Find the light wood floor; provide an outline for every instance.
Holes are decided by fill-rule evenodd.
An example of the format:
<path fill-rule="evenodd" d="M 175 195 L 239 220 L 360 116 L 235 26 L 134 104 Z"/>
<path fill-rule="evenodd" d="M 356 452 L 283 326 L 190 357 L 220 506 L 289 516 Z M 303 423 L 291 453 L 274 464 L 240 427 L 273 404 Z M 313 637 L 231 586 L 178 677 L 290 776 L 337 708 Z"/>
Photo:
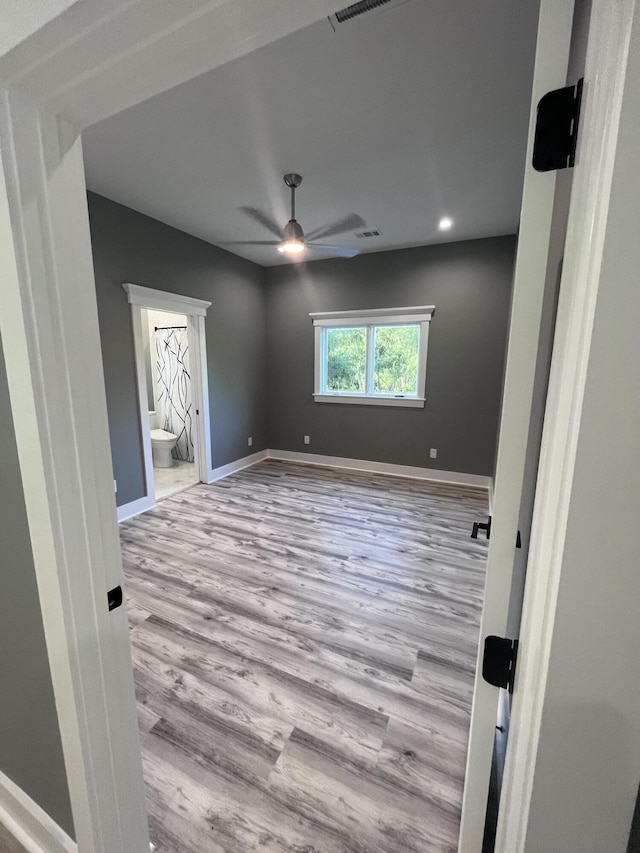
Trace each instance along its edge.
<path fill-rule="evenodd" d="M 4 825 L 0 823 L 0 853 L 27 853 L 24 847 L 12 836 Z"/>
<path fill-rule="evenodd" d="M 487 543 L 470 539 L 471 524 L 487 515 L 485 491 L 269 461 L 210 486 L 199 485 L 165 500 L 158 508 L 121 525 L 151 832 L 160 853 L 430 853 L 456 852 Z"/>

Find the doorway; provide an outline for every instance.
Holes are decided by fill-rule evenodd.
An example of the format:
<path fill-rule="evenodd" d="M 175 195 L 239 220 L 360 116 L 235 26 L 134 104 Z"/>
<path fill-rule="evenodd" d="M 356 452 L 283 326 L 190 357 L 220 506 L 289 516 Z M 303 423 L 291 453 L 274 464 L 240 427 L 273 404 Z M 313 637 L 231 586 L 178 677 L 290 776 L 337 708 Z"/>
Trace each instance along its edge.
<path fill-rule="evenodd" d="M 75 640 L 75 634 L 81 635 L 85 642 L 83 646 L 84 655 L 73 659 L 77 667 L 68 670 L 74 674 L 74 678 L 67 678 L 67 671 L 62 665 L 58 666 L 59 672 L 54 672 L 54 679 L 57 691 L 57 698 L 62 697 L 61 708 L 79 708 L 82 713 L 78 712 L 76 725 L 76 717 L 73 718 L 77 731 L 69 723 L 64 732 L 65 745 L 70 755 L 76 753 L 81 757 L 75 763 L 69 762 L 70 766 L 79 767 L 71 781 L 73 790 L 76 795 L 76 812 L 85 817 L 84 823 L 80 825 L 79 835 L 83 838 L 92 835 L 97 836 L 100 829 L 104 832 L 104 836 L 108 838 L 108 831 L 112 824 L 116 829 L 111 830 L 111 835 L 121 834 L 125 838 L 124 830 L 130 825 L 134 823 L 134 818 L 139 817 L 141 809 L 137 807 L 136 791 L 128 799 L 126 795 L 131 787 L 125 784 L 126 780 L 134 777 L 135 773 L 127 774 L 121 771 L 128 769 L 125 759 L 130 742 L 127 738 L 128 729 L 125 727 L 124 737 L 121 733 L 121 728 L 117 725 L 120 721 L 118 714 L 118 707 L 126 707 L 117 690 L 109 691 L 110 684 L 117 681 L 112 672 L 117 672 L 117 665 L 105 669 L 109 678 L 103 678 L 103 685 L 97 684 L 97 688 L 93 694 L 90 689 L 79 690 L 72 692 L 69 685 L 75 687 L 79 685 L 85 687 L 92 672 L 96 674 L 95 681 L 99 682 L 103 674 L 100 666 L 94 665 L 94 661 L 86 651 L 88 644 L 86 638 L 99 637 L 106 637 L 108 641 L 112 637 L 107 631 L 89 630 L 94 625 L 86 625 L 79 620 L 75 624 L 71 617 L 81 616 L 85 613 L 95 621 L 98 628 L 106 626 L 106 615 L 102 615 L 95 607 L 94 596 L 95 586 L 102 587 L 106 589 L 116 584 L 120 577 L 117 549 L 113 546 L 114 537 L 113 523 L 112 496 L 108 493 L 111 487 L 108 460 L 108 437 L 106 433 L 106 421 L 103 402 L 101 398 L 102 392 L 101 378 L 99 374 L 99 363 L 95 342 L 92 348 L 89 333 L 97 340 L 95 320 L 92 327 L 88 324 L 88 330 L 85 334 L 89 340 L 89 345 L 84 351 L 84 359 L 74 359 L 66 356 L 66 352 L 61 346 L 60 351 L 65 360 L 61 357 L 55 358 L 60 355 L 53 344 L 58 342 L 61 338 L 64 343 L 74 341 L 84 333 L 76 321 L 78 315 L 92 317 L 91 311 L 93 307 L 90 300 L 83 299 L 83 290 L 79 285 L 91 277 L 90 266 L 90 259 L 86 250 L 80 260 L 84 263 L 76 262 L 75 267 L 70 263 L 70 246 L 77 255 L 78 246 L 82 246 L 86 239 L 86 234 L 82 235 L 82 228 L 86 229 L 86 216 L 81 205 L 84 201 L 84 184 L 82 179 L 81 160 L 81 154 L 78 143 L 74 146 L 70 141 L 63 152 L 59 153 L 52 145 L 45 150 L 49 159 L 47 163 L 57 158 L 67 170 L 60 168 L 56 171 L 52 168 L 40 170 L 21 168 L 32 161 L 36 162 L 36 156 L 33 152 L 41 153 L 35 142 L 37 137 L 39 146 L 43 147 L 43 141 L 47 142 L 54 139 L 54 131 L 58 132 L 58 128 L 47 114 L 44 131 L 41 124 L 37 124 L 33 116 L 39 117 L 34 108 L 28 107 L 21 103 L 16 104 L 12 96 L 6 100 L 3 118 L 3 129 L 6 136 L 10 138 L 7 128 L 11 127 L 11 134 L 16 133 L 15 127 L 24 131 L 24 138 L 35 141 L 31 147 L 26 145 L 14 146 L 11 153 L 16 162 L 10 161 L 5 169 L 12 177 L 16 176 L 15 184 L 20 190 L 26 180 L 24 176 L 28 174 L 29 179 L 38 180 L 38 187 L 42 189 L 38 197 L 42 206 L 50 215 L 46 216 L 22 218 L 15 216 L 11 221 L 12 227 L 22 236 L 23 232 L 31 239 L 23 241 L 30 251 L 23 253 L 30 262 L 34 256 L 38 261 L 41 243 L 55 248 L 58 264 L 45 263 L 37 264 L 33 260 L 33 267 L 36 273 L 30 277 L 24 272 L 22 266 L 15 264 L 15 271 L 12 267 L 10 279 L 6 289 L 10 289 L 11 303 L 11 312 L 7 311 L 8 321 L 4 324 L 9 334 L 12 330 L 12 325 L 20 329 L 13 336 L 12 340 L 16 345 L 7 348 L 10 354 L 10 361 L 8 371 L 10 379 L 13 383 L 12 390 L 13 397 L 19 404 L 21 400 L 16 390 L 19 386 L 24 399 L 28 393 L 29 407 L 25 404 L 20 408 L 16 407 L 14 418 L 18 426 L 25 425 L 32 428 L 30 432 L 25 429 L 17 430 L 21 443 L 22 463 L 25 469 L 24 475 L 28 487 L 27 491 L 30 499 L 29 510 L 32 517 L 36 518 L 36 513 L 40 511 L 40 517 L 45 519 L 42 524 L 48 523 L 53 530 L 53 524 L 48 521 L 48 518 L 61 519 L 55 531 L 57 537 L 51 536 L 47 539 L 43 533 L 38 544 L 39 549 L 36 554 L 36 568 L 43 580 L 47 580 L 50 585 L 51 594 L 43 598 L 43 611 L 49 634 L 53 634 L 52 626 L 61 625 L 63 620 L 54 618 L 59 615 L 58 611 L 68 618 L 69 625 L 73 625 L 73 630 L 69 632 L 59 644 L 58 648 L 62 650 L 58 658 L 66 665 L 67 659 L 71 659 L 75 649 L 68 636 Z M 37 435 L 37 431 L 33 428 L 36 422 L 36 416 L 43 412 L 47 415 L 50 411 L 62 414 L 58 419 L 51 417 L 48 421 L 52 426 L 52 437 L 56 438 L 56 428 L 61 432 L 59 445 L 64 446 L 64 438 L 71 432 L 65 428 L 69 425 L 77 427 L 81 441 L 78 441 L 79 450 L 75 453 L 78 459 L 77 463 L 72 459 L 75 468 L 70 465 L 64 467 L 64 476 L 67 482 L 82 483 L 88 478 L 86 472 L 92 473 L 96 467 L 97 498 L 91 505 L 92 509 L 95 505 L 101 512 L 76 512 L 76 506 L 74 502 L 78 502 L 80 510 L 84 509 L 87 502 L 77 499 L 77 495 L 85 494 L 78 489 L 57 490 L 53 487 L 46 489 L 50 484 L 54 486 L 64 481 L 60 471 L 51 464 L 46 455 L 41 449 L 41 444 L 34 440 L 29 447 L 29 443 L 32 435 Z M 117 731 L 120 736 L 112 738 L 111 742 L 114 746 L 110 767 L 115 768 L 113 773 L 93 773 L 93 766 L 94 755 L 102 757 L 97 748 L 89 748 L 88 744 L 92 746 L 94 742 L 89 736 L 93 731 L 92 722 L 95 718 L 95 729 L 99 735 L 103 732 L 109 733 Z M 593 246 L 591 254 L 578 252 L 575 243 L 580 240 L 576 238 L 570 245 L 575 257 L 588 257 L 584 263 L 589 265 L 590 279 L 590 293 L 596 294 L 599 278 L 599 269 L 597 265 L 602 254 L 602 241 L 594 240 L 589 244 Z M 568 331 L 566 336 L 570 338 L 570 344 L 586 329 L 583 335 L 573 348 L 567 346 L 566 350 L 570 357 L 575 349 L 580 354 L 588 349 L 592 317 L 585 311 L 585 320 L 581 323 L 575 322 L 575 333 L 570 336 L 569 332 L 573 333 L 574 329 L 567 322 Z M 541 544 L 539 551 L 544 551 L 543 547 L 556 541 L 554 536 L 550 535 L 554 529 L 552 524 L 553 518 L 546 519 L 554 512 L 555 504 L 551 501 L 545 501 L 545 516 L 540 523 L 545 535 L 538 535 L 538 540 Z M 97 414 L 94 421 L 89 419 L 79 407 L 79 402 L 84 400 L 84 394 L 69 394 L 65 396 L 57 391 L 60 387 L 66 390 L 67 384 L 73 389 L 77 388 L 86 393 L 86 397 L 92 401 L 97 395 Z M 121 809 L 118 813 L 121 819 L 110 821 L 101 819 L 104 814 L 108 818 L 110 813 L 105 804 L 106 799 L 108 807 L 110 801 L 107 795 L 113 790 L 113 802 L 119 805 L 131 802 L 135 804 L 137 808 L 131 810 L 131 816 L 126 809 Z M 83 705 L 76 697 L 82 695 L 83 698 L 95 695 L 100 700 L 104 699 L 103 706 L 111 713 L 100 716 L 90 713 L 93 709 L 91 705 L 87 705 L 86 700 Z M 565 423 L 557 423 L 562 420 L 563 413 L 559 403 L 555 402 L 549 418 L 552 428 L 561 431 Z M 524 805 L 528 802 L 528 798 L 516 795 L 512 808 L 516 820 L 523 814 L 522 820 L 526 823 L 526 817 Z M 95 777 L 101 783 L 95 786 L 96 794 L 95 799 L 85 805 L 84 792 L 88 790 L 94 790 L 91 786 L 82 784 L 85 777 L 91 780 Z M 14 208 L 20 210 L 25 203 L 11 182 L 7 195 Z M 600 185 L 595 181 L 590 181 L 590 185 L 594 188 L 593 195 L 598 189 L 598 198 L 602 199 L 596 212 L 600 213 L 603 208 L 606 213 L 606 207 L 608 203 L 608 194 L 600 191 Z M 118 635 L 117 630 L 122 628 L 122 620 L 118 621 L 119 615 L 117 611 L 114 615 L 110 615 L 109 627 L 111 627 L 113 636 L 118 639 L 122 631 Z M 58 556 L 62 551 L 61 547 L 54 551 L 53 545 L 58 541 L 74 546 L 65 552 L 66 556 L 70 551 L 72 559 L 68 557 L 66 563 Z M 560 440 L 554 443 L 550 441 L 551 451 L 548 455 L 549 460 L 556 463 L 560 452 Z M 78 529 L 78 518 L 82 520 L 83 528 L 90 532 L 105 533 L 105 536 L 96 535 L 76 536 L 71 535 Z M 577 224 L 576 231 L 578 238 L 590 230 L 584 224 L 587 218 L 586 213 Z M 112 844 L 110 849 L 142 849 L 141 845 L 131 841 L 129 834 L 127 846 Z M 539 678 L 531 677 L 526 682 L 527 691 L 525 695 L 529 697 L 538 685 Z M 555 606 L 548 606 L 544 609 L 549 613 L 544 626 L 547 634 L 551 631 L 546 625 L 552 626 Z M 617 130 L 616 122 L 607 122 L 607 127 L 612 127 L 613 141 L 606 150 L 615 153 L 615 145 Z M 561 545 L 554 550 L 556 571 L 555 575 L 559 576 L 561 565 Z M 95 657 L 99 661 L 122 661 L 123 655 L 111 656 L 106 653 Z M 56 295 L 62 293 L 66 299 L 47 301 L 45 288 L 46 284 L 50 284 L 49 293 Z M 567 370 L 566 374 L 562 373 L 562 390 L 573 381 L 574 374 Z M 554 401 L 566 401 L 567 407 L 574 400 L 570 394 L 558 394 L 553 397 Z M 619 76 L 624 82 L 625 55 L 623 50 L 615 51 L 610 53 L 622 56 L 621 62 L 621 70 Z M 45 574 L 45 567 L 60 566 L 59 574 L 55 578 L 49 577 Z M 40 508 L 49 506 L 60 507 L 65 511 L 56 515 L 52 513 L 43 513 Z M 29 459 L 33 460 L 31 466 L 35 469 L 36 463 L 41 464 L 44 475 L 36 471 L 37 476 L 31 474 L 27 463 Z M 544 576 L 533 592 L 537 593 L 539 589 L 545 592 L 544 588 L 548 572 L 540 571 Z M 508 537 L 507 547 L 513 548 L 514 538 L 511 531 L 507 530 L 505 534 L 505 542 Z M 76 298 L 81 308 L 77 311 L 72 309 L 69 304 L 71 300 L 68 294 Z M 548 643 L 543 649 L 543 653 L 537 656 L 545 663 L 549 656 Z M 44 229 L 44 222 L 49 230 L 46 232 L 47 242 L 36 240 Z M 41 299 L 33 298 L 27 303 L 26 297 L 22 303 L 18 298 L 23 292 L 31 297 L 43 296 Z M 48 381 L 37 382 L 41 374 L 36 374 L 36 367 L 43 372 L 44 380 L 52 378 L 58 382 Z M 547 489 L 542 489 L 542 495 L 546 496 L 551 487 L 565 485 L 564 482 L 559 484 L 554 481 Z M 549 464 L 545 468 L 546 477 L 543 481 L 543 486 L 547 486 L 549 478 L 548 472 L 553 466 Z M 565 367 L 565 361 L 572 362 L 563 349 L 561 367 Z M 586 358 L 574 358 L 572 363 L 580 365 L 586 363 Z M 61 199 L 63 195 L 65 203 L 65 216 L 61 217 Z M 84 551 L 89 552 L 95 542 L 95 553 L 90 552 L 87 559 L 79 559 L 84 556 Z M 575 279 L 581 278 L 586 280 L 588 276 L 579 276 L 574 272 L 573 267 L 568 265 Z M 31 305 L 42 306 L 30 314 L 26 308 Z M 525 702 L 523 698 L 520 705 L 524 708 L 530 708 L 534 703 Z M 524 735 L 524 729 L 533 730 L 535 725 L 530 724 L 523 727 L 523 736 L 521 740 L 525 740 Z M 527 772 L 518 775 L 513 774 L 514 778 L 523 778 L 527 783 Z M 528 770 L 523 761 L 518 763 L 518 770 Z M 85 844 L 84 849 L 98 849 L 97 843 L 92 845 Z M 585 384 L 581 373 L 580 374 L 575 385 Z M 71 192 L 60 193 L 61 187 L 66 190 L 68 182 L 71 187 Z M 68 236 L 78 234 L 83 238 L 78 240 L 71 240 Z M 492 537 L 492 549 L 496 550 L 495 541 L 499 542 L 498 537 Z M 90 606 L 82 607 L 91 592 Z M 547 565 L 545 560 L 539 558 L 538 562 L 541 567 Z M 89 577 L 86 569 L 87 565 L 92 566 L 92 573 Z M 522 659 L 524 664 L 533 659 L 531 655 Z M 52 334 L 36 334 L 42 328 Z M 610 174 L 606 174 L 604 182 L 607 188 Z M 488 720 L 492 727 L 495 722 L 495 715 Z M 561 465 L 556 465 L 556 471 L 565 472 Z M 39 137 L 28 123 L 29 121 L 39 132 Z M 106 762 L 102 761 L 98 764 L 96 759 L 96 766 L 104 767 Z M 39 459 L 35 458 L 34 447 L 39 451 Z M 120 643 L 117 649 L 124 650 L 126 644 Z M 69 275 L 60 275 L 60 268 L 64 272 L 70 271 Z M 530 748 L 527 752 L 527 760 L 531 757 L 532 751 Z M 620 37 L 615 43 L 627 44 Z M 33 195 L 24 193 L 24 197 L 31 200 Z M 74 217 L 69 215 L 69 209 L 78 214 Z M 104 738 L 96 738 L 95 742 L 101 744 Z M 596 221 L 603 221 L 607 218 L 601 215 Z M 203 420 L 208 409 L 202 409 Z M 29 381 L 19 382 L 25 375 Z M 563 492 L 569 494 L 570 490 L 567 486 Z M 113 701 L 107 706 L 107 701 L 111 696 Z M 141 829 L 135 837 L 144 835 Z M 572 441 L 575 430 L 568 436 Z M 70 579 L 74 582 L 77 578 L 80 583 L 66 582 Z M 585 170 L 585 178 L 592 174 Z M 149 44 L 151 39 L 147 38 L 144 44 Z M 59 137 L 55 136 L 56 143 L 59 144 Z M 62 381 L 70 377 L 66 385 Z M 542 597 L 541 593 L 536 595 L 536 599 Z M 534 762 L 528 760 L 528 764 L 533 766 Z M 72 715 L 67 713 L 66 718 L 70 719 Z M 152 75 L 144 75 L 147 80 Z M 94 105 L 94 113 L 99 108 Z M 126 690 L 122 689 L 122 693 L 126 696 Z M 535 556 L 540 557 L 539 553 L 535 551 Z M 203 24 L 199 22 L 200 32 Z M 60 282 L 64 282 L 64 291 Z M 19 323 L 15 323 L 15 318 L 19 319 Z M 82 574 L 76 567 L 82 568 Z M 94 104 L 99 99 L 93 98 Z M 120 832 L 120 825 L 125 828 Z M 69 471 L 74 475 L 72 480 Z M 136 824 L 142 825 L 139 819 Z M 611 153 L 609 161 L 614 157 Z M 55 177 L 55 181 L 51 178 L 51 174 Z M 571 259 L 571 251 L 567 255 Z M 92 467 L 94 459 L 97 463 Z M 112 513 L 110 517 L 106 509 Z M 556 479 L 560 480 L 560 473 Z M 106 849 L 104 845 L 99 849 Z M 516 849 L 515 845 L 509 849 Z M 565 417 L 564 422 L 570 419 Z M 574 315 L 569 316 L 570 321 Z M 119 747 L 119 752 L 114 748 Z M 8 119 L 12 119 L 11 125 Z M 49 575 L 55 574 L 49 571 Z M 82 337 L 79 342 L 83 343 Z M 5 331 L 3 326 L 3 337 Z M 524 749 L 519 751 L 525 753 Z M 30 355 L 34 356 L 29 360 Z M 566 479 L 569 481 L 569 474 Z"/>
<path fill-rule="evenodd" d="M 199 482 L 209 482 L 211 466 L 211 438 L 209 424 L 209 401 L 206 361 L 205 315 L 209 302 L 127 283 L 125 287 L 131 304 L 137 377 L 141 435 L 143 448 L 146 488 L 146 497 L 136 508 L 137 514 L 155 506 L 157 502 Z"/>
<path fill-rule="evenodd" d="M 156 502 L 198 482 L 195 461 L 195 444 L 197 437 L 194 427 L 195 412 L 193 401 L 187 319 L 186 315 L 142 309 L 142 326 L 149 421 L 152 451 L 152 469 Z"/>

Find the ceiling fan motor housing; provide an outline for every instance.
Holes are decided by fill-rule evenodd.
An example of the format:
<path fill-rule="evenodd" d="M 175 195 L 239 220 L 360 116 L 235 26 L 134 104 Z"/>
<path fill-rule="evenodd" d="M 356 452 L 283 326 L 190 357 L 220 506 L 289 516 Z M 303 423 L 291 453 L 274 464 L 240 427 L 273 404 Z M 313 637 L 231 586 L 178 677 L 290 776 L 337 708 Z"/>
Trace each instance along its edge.
<path fill-rule="evenodd" d="M 297 241 L 304 242 L 304 236 L 303 231 L 300 225 L 295 219 L 291 219 L 284 227 L 283 232 L 283 241 Z"/>

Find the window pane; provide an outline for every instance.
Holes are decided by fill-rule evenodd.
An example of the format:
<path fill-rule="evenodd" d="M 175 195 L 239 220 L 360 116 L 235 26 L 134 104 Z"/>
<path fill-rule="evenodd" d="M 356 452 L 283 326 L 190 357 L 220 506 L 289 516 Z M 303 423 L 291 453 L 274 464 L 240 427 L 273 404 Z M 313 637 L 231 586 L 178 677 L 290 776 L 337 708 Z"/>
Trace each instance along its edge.
<path fill-rule="evenodd" d="M 366 328 L 333 328 L 327 330 L 327 354 L 326 391 L 333 392 L 365 393 L 366 359 Z"/>
<path fill-rule="evenodd" d="M 397 394 L 417 396 L 420 326 L 416 325 L 375 327 L 374 350 L 374 376 L 373 389 L 375 394 Z"/>

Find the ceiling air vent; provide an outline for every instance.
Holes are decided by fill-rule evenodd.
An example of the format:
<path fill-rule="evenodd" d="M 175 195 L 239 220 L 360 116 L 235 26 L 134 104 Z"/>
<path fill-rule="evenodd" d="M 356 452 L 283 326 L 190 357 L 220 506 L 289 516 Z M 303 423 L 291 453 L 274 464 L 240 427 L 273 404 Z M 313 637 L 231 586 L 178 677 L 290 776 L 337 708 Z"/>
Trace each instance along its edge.
<path fill-rule="evenodd" d="M 329 18 L 336 23 L 341 24 L 356 17 L 382 6 L 396 6 L 409 1 L 407 0 L 362 0 L 352 4 L 339 11 Z"/>
<path fill-rule="evenodd" d="M 377 237 L 382 233 L 378 230 L 368 230 L 366 231 L 358 232 L 354 232 L 354 236 L 359 239 Z"/>

